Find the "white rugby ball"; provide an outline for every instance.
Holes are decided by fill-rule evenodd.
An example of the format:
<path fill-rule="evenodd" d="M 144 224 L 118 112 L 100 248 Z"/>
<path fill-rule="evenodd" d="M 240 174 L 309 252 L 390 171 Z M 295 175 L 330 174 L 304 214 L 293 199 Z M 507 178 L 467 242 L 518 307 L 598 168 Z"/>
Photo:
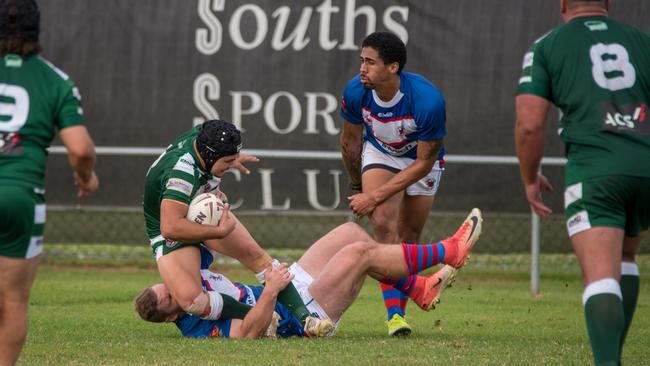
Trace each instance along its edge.
<path fill-rule="evenodd" d="M 195 197 L 190 203 L 187 215 L 187 219 L 200 224 L 207 225 L 217 226 L 223 214 L 224 208 L 224 202 L 215 195 L 211 193 L 204 193 Z"/>

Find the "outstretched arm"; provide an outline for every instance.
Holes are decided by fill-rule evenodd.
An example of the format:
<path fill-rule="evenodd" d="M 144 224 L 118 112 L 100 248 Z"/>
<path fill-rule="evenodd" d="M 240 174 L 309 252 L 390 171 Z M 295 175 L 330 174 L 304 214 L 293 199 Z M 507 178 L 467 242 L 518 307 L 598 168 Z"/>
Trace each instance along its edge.
<path fill-rule="evenodd" d="M 278 293 L 288 285 L 294 276 L 289 272 L 286 264 L 283 264 L 274 269 L 270 264 L 267 268 L 265 273 L 266 281 L 264 289 L 256 304 L 241 321 L 237 320 L 233 320 L 231 324 L 230 338 L 260 338 L 265 332 L 272 320 Z"/>

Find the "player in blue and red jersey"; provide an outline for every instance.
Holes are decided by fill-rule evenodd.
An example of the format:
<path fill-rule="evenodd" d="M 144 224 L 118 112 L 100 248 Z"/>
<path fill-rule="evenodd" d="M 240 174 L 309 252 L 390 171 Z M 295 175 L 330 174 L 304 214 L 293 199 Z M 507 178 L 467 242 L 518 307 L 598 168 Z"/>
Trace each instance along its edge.
<path fill-rule="evenodd" d="M 344 90 L 340 113 L 344 120 L 341 138 L 341 146 L 343 161 L 350 179 L 350 187 L 353 194 L 350 198 L 350 207 L 357 216 L 369 215 L 374 229 L 375 239 L 381 243 L 418 242 L 438 188 L 444 166 L 444 149 L 443 140 L 446 133 L 446 121 L 445 102 L 441 93 L 432 83 L 420 75 L 403 71 L 407 58 L 405 45 L 396 35 L 388 32 L 376 32 L 366 37 L 362 44 L 360 72 L 349 82 Z M 382 285 L 385 304 L 388 311 L 389 335 L 408 335 L 412 330 L 404 319 L 407 298 L 390 286 Z"/>
<path fill-rule="evenodd" d="M 157 284 L 146 288 L 137 297 L 135 303 L 138 314 L 145 320 L 153 322 L 174 322 L 185 337 L 201 337 L 259 338 L 265 335 L 285 337 L 305 335 L 299 320 L 276 300 L 278 292 L 292 281 L 312 316 L 321 320 L 328 320 L 336 326 L 343 314 L 355 300 L 368 275 L 383 283 L 389 284 L 408 295 L 417 305 L 426 310 L 439 299 L 440 294 L 454 281 L 455 269 L 463 266 L 474 244 L 480 235 L 482 218 L 480 210 L 474 209 L 453 236 L 437 243 L 390 245 L 379 244 L 371 238 L 361 226 L 351 222 L 338 226 L 313 244 L 298 261 L 288 268 L 284 265 L 266 268 L 266 286 L 249 286 L 232 282 L 222 275 L 203 269 L 201 275 L 204 289 L 216 298 L 231 298 L 239 301 L 239 306 L 254 305 L 242 319 L 226 318 L 223 314 L 231 311 L 232 301 L 221 301 L 222 306 L 213 310 L 218 315 L 214 320 L 201 318 L 186 313 L 171 296 L 164 284 Z M 413 275 L 433 266 L 440 262 L 446 264 L 445 269 L 433 282 L 411 280 Z M 206 250 L 202 248 L 203 268 L 207 267 L 212 258 Z M 275 310 L 278 315 L 279 324 L 273 324 Z"/>

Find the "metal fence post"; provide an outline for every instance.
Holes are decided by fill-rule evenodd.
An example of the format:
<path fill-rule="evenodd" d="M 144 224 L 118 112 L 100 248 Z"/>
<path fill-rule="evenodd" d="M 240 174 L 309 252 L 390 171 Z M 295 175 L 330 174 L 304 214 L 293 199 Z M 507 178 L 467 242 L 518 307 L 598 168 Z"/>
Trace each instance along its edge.
<path fill-rule="evenodd" d="M 539 267 L 540 245 L 540 237 L 541 233 L 540 226 L 540 217 L 535 213 L 531 210 L 531 293 L 533 297 L 539 296 L 540 290 L 540 271 Z"/>

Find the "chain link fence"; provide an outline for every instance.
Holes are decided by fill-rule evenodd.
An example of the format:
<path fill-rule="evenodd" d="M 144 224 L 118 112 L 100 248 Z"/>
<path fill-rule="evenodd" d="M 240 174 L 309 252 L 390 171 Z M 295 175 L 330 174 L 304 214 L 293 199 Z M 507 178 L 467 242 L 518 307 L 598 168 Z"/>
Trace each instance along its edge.
<path fill-rule="evenodd" d="M 439 192 L 422 234 L 421 241 L 440 240 L 452 234 L 472 207 L 481 207 L 484 216 L 483 233 L 474 252 L 485 254 L 530 254 L 531 242 L 531 215 L 519 179 L 518 166 L 511 164 L 491 164 L 466 162 L 447 164 Z M 109 244 L 116 247 L 105 251 L 105 256 L 129 257 L 129 252 L 136 256 L 149 249 L 142 210 L 139 206 L 111 206 L 97 202 L 87 205 L 81 205 L 84 201 L 76 201 L 74 206 L 63 204 L 65 196 L 54 196 L 54 204 L 49 200 L 45 239 L 46 244 L 76 245 L 77 251 L 83 251 L 83 246 L 90 244 Z M 326 212 L 302 209 L 276 210 L 236 209 L 232 211 L 263 248 L 291 248 L 301 251 L 334 227 L 351 219 L 350 211 L 345 208 L 347 192 L 341 187 L 341 202 L 336 210 Z M 544 200 L 555 212 L 551 217 L 541 222 L 541 253 L 572 253 L 572 248 L 566 232 L 562 201 L 563 166 L 544 167 L 544 173 L 556 188 L 556 193 L 545 195 Z M 106 196 L 118 197 L 112 202 L 124 202 L 126 196 L 130 202 L 140 202 L 135 197 L 141 196 L 145 169 L 139 167 L 135 176 L 132 170 L 121 171 L 124 176 L 113 176 L 113 181 L 129 183 L 105 186 L 98 194 L 103 202 L 111 202 Z M 223 184 L 232 202 L 236 200 L 242 187 L 252 189 L 250 184 L 237 185 L 225 178 Z M 62 175 L 68 168 L 50 169 L 54 176 L 48 179 L 60 182 L 70 178 Z M 69 255 L 70 251 L 64 248 L 60 250 L 47 250 L 45 255 L 57 257 Z M 650 252 L 650 239 L 646 238 L 640 249 L 645 253 Z M 358 222 L 372 233 L 372 228 L 367 218 L 363 218 Z M 65 156 L 58 156 L 53 158 L 53 164 L 61 163 Z M 280 180 L 280 185 L 292 185 L 290 179 Z M 293 191 L 304 187 L 292 186 Z M 136 158 L 148 163 L 148 159 Z M 114 157 L 105 161 L 118 160 Z"/>

